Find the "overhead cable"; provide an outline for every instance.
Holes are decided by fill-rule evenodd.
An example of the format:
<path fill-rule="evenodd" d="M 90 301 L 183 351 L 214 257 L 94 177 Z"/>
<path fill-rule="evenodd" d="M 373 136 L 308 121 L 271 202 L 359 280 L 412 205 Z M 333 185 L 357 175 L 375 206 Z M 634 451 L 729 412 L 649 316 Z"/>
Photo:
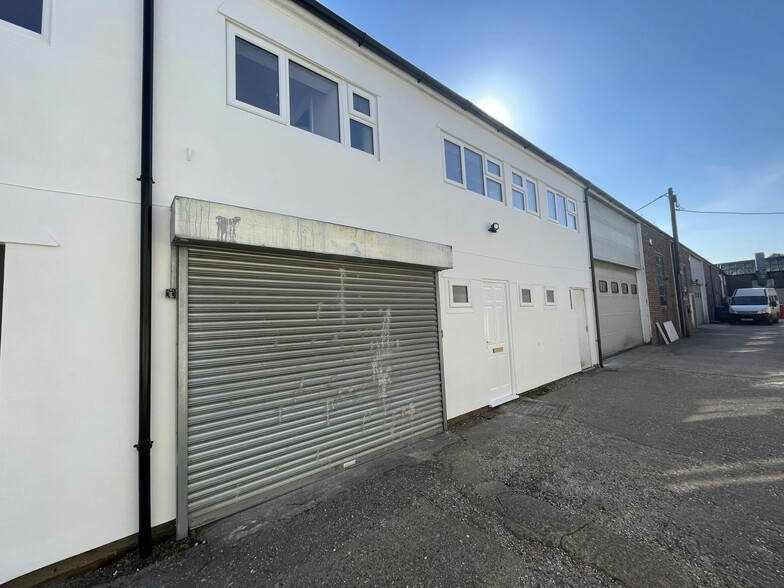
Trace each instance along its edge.
<path fill-rule="evenodd" d="M 714 214 L 737 215 L 784 215 L 784 211 L 758 212 L 751 212 L 729 211 L 707 211 L 691 210 L 680 207 L 676 209 L 679 212 L 683 212 L 705 214 Z"/>
<path fill-rule="evenodd" d="M 659 196 L 653 200 L 649 202 L 640 208 L 634 211 L 638 212 L 643 209 L 652 204 L 658 200 L 669 195 L 666 193 Z"/>

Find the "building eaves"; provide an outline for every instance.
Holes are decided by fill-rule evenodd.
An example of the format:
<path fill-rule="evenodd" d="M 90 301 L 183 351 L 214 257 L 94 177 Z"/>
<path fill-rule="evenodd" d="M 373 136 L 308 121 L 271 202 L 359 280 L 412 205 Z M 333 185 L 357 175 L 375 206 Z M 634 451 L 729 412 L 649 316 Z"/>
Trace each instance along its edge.
<path fill-rule="evenodd" d="M 670 235 L 626 206 L 577 172 L 491 116 L 467 99 L 463 97 L 337 14 L 315 0 L 290 0 L 299 6 L 366 49 L 412 77 L 417 83 L 427 87 L 511 140 L 537 156 L 545 162 L 571 177 L 588 189 L 639 222 L 671 239 Z M 705 259 L 681 243 L 682 247 L 701 259 Z"/>

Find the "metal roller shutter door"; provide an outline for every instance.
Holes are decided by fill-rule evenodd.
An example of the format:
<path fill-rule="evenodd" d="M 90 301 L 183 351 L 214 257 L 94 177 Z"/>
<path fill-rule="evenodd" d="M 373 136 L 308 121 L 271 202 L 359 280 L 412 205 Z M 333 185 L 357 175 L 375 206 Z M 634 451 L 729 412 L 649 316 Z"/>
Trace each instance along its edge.
<path fill-rule="evenodd" d="M 187 281 L 187 333 L 187 503 L 189 527 L 193 528 L 305 484 L 327 472 L 444 430 L 435 272 L 427 269 L 253 252 L 191 248 L 186 251 Z"/>

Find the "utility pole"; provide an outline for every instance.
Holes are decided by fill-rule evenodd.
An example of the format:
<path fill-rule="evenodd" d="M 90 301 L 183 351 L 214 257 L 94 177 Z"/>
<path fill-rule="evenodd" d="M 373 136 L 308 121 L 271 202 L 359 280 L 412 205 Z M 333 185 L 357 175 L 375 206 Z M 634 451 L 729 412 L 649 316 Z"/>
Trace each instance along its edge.
<path fill-rule="evenodd" d="M 679 241 L 676 217 L 677 197 L 674 193 L 671 187 L 667 189 L 671 215 L 672 230 L 674 245 L 673 261 L 675 265 L 676 293 L 678 304 L 678 313 L 683 335 L 688 338 L 689 334 L 686 315 L 684 311 L 684 294 L 682 290 L 682 283 L 680 253 Z"/>

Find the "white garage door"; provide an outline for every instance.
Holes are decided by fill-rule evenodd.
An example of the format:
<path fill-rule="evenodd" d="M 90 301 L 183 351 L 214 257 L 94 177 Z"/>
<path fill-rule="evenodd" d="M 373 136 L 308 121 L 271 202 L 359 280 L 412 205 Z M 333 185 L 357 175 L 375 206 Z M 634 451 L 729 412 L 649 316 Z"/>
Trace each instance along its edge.
<path fill-rule="evenodd" d="M 635 269 L 604 262 L 596 261 L 595 268 L 602 351 L 605 357 L 643 343 L 643 337 L 639 296 Z"/>
<path fill-rule="evenodd" d="M 338 468 L 444 430 L 435 271 L 428 269 L 290 255 L 211 249 L 184 248 L 180 269 L 188 278 L 180 287 L 180 378 L 188 383 L 180 391 L 180 457 L 188 466 L 180 469 L 180 505 L 186 504 L 188 526 L 193 528 L 305 484 Z"/>

